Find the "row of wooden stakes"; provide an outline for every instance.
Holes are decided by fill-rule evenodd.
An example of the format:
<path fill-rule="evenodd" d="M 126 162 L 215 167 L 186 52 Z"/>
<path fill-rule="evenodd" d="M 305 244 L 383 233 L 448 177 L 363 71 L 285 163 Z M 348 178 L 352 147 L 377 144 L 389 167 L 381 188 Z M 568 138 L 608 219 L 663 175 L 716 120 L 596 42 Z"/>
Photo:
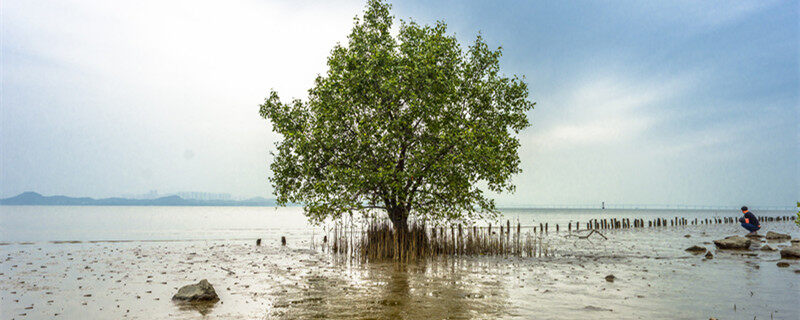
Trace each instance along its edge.
<path fill-rule="evenodd" d="M 632 219 L 628 218 L 619 219 L 615 218 L 597 219 L 591 219 L 585 223 L 585 229 L 588 230 L 594 229 L 598 230 L 617 229 L 664 227 L 669 226 L 701 225 L 739 223 L 738 217 L 724 217 L 700 218 L 688 219 L 680 217 L 675 217 L 671 218 L 656 218 L 652 220 L 648 220 L 637 218 Z M 758 217 L 759 221 L 764 222 L 775 222 L 794 221 L 795 216 L 770 216 L 768 217 Z M 517 229 L 524 228 L 528 229 L 532 228 L 534 233 L 541 232 L 547 233 L 550 229 L 548 223 L 540 223 L 539 226 L 525 226 L 517 225 Z M 581 223 L 576 221 L 567 223 L 567 231 L 581 231 Z M 559 232 L 560 228 L 559 224 L 555 224 L 555 231 Z M 506 230 L 510 230 L 510 221 L 507 221 L 507 225 Z M 502 224 L 500 227 L 500 234 L 504 232 Z M 490 234 L 492 227 L 491 223 L 488 227 Z"/>

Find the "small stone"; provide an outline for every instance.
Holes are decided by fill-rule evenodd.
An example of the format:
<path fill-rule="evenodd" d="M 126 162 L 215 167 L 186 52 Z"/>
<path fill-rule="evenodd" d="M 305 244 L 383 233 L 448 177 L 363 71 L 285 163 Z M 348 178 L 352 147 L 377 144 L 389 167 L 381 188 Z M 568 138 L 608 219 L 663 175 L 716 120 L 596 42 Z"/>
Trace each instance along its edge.
<path fill-rule="evenodd" d="M 772 246 L 767 245 L 763 245 L 765 246 L 762 246 L 760 250 L 765 251 L 776 251 L 776 249 L 771 247 Z"/>
<path fill-rule="evenodd" d="M 792 245 L 794 246 L 787 247 L 781 250 L 780 253 L 782 259 L 800 259 L 800 246 Z"/>
<path fill-rule="evenodd" d="M 615 278 L 617 278 L 613 275 L 607 275 L 605 278 L 606 281 L 609 282 L 614 282 Z"/>
<path fill-rule="evenodd" d="M 713 259 L 714 257 L 714 255 L 709 251 L 708 251 L 705 256 L 706 259 Z"/>
<path fill-rule="evenodd" d="M 781 268 L 789 267 L 791 265 L 787 262 L 781 261 L 777 263 L 777 266 Z"/>
<path fill-rule="evenodd" d="M 696 246 L 692 246 L 686 249 L 684 250 L 695 254 L 700 254 L 705 252 L 708 250 L 704 247 L 698 246 L 694 245 Z"/>
<path fill-rule="evenodd" d="M 791 239 L 791 236 L 787 234 L 783 234 L 771 231 L 768 231 L 766 234 L 766 239 L 771 240 L 787 240 Z"/>

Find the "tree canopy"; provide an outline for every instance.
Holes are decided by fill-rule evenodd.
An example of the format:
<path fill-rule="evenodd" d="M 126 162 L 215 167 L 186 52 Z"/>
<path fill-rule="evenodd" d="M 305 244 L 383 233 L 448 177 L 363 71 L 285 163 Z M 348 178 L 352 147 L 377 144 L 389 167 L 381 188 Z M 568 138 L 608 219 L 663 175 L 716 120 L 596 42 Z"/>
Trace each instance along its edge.
<path fill-rule="evenodd" d="M 378 0 L 370 0 L 362 19 L 357 18 L 346 45 L 336 44 L 327 60 L 328 72 L 318 76 L 305 101 L 298 99 L 283 103 L 275 91 L 271 91 L 260 108 L 261 116 L 271 121 L 273 130 L 283 136 L 271 165 L 273 186 L 279 203 L 302 203 L 310 220 L 316 222 L 367 209 L 385 210 L 396 228 L 406 229 L 408 216 L 423 217 L 439 220 L 492 217 L 497 214 L 495 203 L 484 191 L 502 192 L 515 190 L 510 178 L 520 170 L 518 133 L 530 125 L 525 113 L 533 108 L 524 79 L 501 75 L 499 64 L 502 49 L 491 50 L 480 35 L 464 50 L 453 35 L 447 34 L 446 24 L 440 21 L 431 26 L 402 21 L 396 38 L 390 32 L 393 22 L 389 4 Z"/>

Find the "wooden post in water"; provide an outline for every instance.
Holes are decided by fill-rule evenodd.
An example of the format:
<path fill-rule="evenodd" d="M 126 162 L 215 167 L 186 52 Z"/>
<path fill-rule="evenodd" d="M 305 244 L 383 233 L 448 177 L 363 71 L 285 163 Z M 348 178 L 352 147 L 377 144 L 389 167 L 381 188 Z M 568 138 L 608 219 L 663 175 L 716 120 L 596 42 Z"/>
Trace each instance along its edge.
<path fill-rule="evenodd" d="M 450 252 L 452 253 L 456 252 L 454 251 L 457 245 L 457 242 L 455 233 L 455 229 L 453 225 L 451 223 L 450 227 L 451 229 L 451 234 L 452 244 L 451 246 L 452 248 Z"/>
<path fill-rule="evenodd" d="M 510 232 L 511 234 L 510 220 L 507 220 L 507 232 L 508 230 L 506 237 L 506 242 L 509 243 L 510 243 Z"/>
<path fill-rule="evenodd" d="M 501 228 L 500 231 L 498 239 L 498 244 L 501 250 L 502 246 L 503 236 L 504 228 L 504 227 L 501 223 L 500 228 Z"/>
<path fill-rule="evenodd" d="M 459 254 L 463 254 L 464 243 L 462 235 L 462 225 L 460 222 L 458 225 L 458 248 Z"/>

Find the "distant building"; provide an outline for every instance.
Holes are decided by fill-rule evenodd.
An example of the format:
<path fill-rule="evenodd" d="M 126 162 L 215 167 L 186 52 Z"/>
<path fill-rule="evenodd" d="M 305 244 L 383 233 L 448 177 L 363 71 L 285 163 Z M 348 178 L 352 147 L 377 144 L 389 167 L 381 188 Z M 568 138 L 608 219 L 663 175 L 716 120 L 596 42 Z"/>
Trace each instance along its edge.
<path fill-rule="evenodd" d="M 217 200 L 232 200 L 231 194 L 227 193 L 219 193 L 197 192 L 179 192 L 174 194 L 184 199 L 191 200 L 200 200 L 204 201 Z"/>

